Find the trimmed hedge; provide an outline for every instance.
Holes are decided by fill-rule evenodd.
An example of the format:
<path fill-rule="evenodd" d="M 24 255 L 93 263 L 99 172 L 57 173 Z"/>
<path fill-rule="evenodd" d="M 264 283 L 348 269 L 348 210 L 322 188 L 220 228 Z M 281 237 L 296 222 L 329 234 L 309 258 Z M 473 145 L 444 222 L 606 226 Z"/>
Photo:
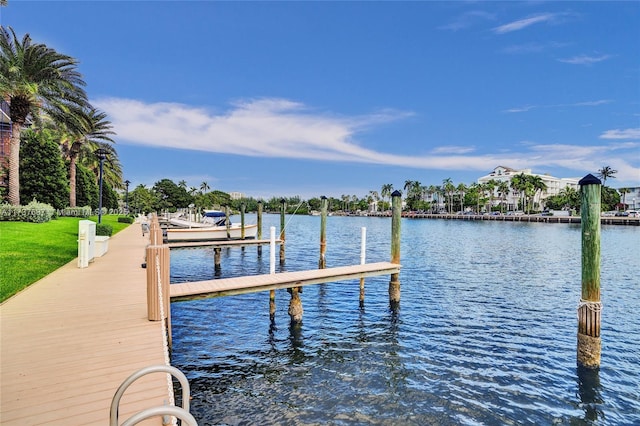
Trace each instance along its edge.
<path fill-rule="evenodd" d="M 112 225 L 103 223 L 100 223 L 96 224 L 96 236 L 111 236 L 113 232 L 113 228 Z"/>
<path fill-rule="evenodd" d="M 122 217 L 118 217 L 118 222 L 121 223 L 128 223 L 130 224 L 134 222 L 134 219 L 130 216 L 120 216 Z"/>
<path fill-rule="evenodd" d="M 34 200 L 25 206 L 15 206 L 8 204 L 0 205 L 0 221 L 12 221 L 27 222 L 42 223 L 50 221 L 57 214 L 54 208 L 48 204 L 40 203 Z"/>

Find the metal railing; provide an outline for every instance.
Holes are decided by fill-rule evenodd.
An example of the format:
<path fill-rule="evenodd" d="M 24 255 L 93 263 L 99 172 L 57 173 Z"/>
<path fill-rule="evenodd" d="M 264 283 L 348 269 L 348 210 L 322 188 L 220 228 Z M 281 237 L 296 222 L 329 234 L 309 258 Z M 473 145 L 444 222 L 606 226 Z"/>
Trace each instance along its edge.
<path fill-rule="evenodd" d="M 174 367 L 166 365 L 156 365 L 143 368 L 130 375 L 120 386 L 117 390 L 112 400 L 110 411 L 110 426 L 118 426 L 119 403 L 123 395 L 129 386 L 138 379 L 151 373 L 162 372 L 169 374 L 178 379 L 181 385 L 182 393 L 182 408 L 171 405 L 165 406 L 153 407 L 142 411 L 132 416 L 124 422 L 121 426 L 131 426 L 136 424 L 143 420 L 157 416 L 173 416 L 181 419 L 184 424 L 191 426 L 198 426 L 195 418 L 189 413 L 190 403 L 190 387 L 187 378 L 181 371 Z"/>

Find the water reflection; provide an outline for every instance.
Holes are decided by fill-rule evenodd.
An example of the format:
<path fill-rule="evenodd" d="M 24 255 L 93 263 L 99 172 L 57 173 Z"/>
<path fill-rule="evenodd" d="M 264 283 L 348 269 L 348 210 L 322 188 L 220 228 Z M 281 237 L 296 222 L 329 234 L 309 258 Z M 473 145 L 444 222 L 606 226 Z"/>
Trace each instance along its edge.
<path fill-rule="evenodd" d="M 604 420 L 604 414 L 602 407 L 604 400 L 601 393 L 600 373 L 599 369 L 594 369 L 586 368 L 582 366 L 578 366 L 576 370 L 578 387 L 578 395 L 580 399 L 580 405 L 585 411 L 584 419 L 591 422 L 599 420 Z"/>

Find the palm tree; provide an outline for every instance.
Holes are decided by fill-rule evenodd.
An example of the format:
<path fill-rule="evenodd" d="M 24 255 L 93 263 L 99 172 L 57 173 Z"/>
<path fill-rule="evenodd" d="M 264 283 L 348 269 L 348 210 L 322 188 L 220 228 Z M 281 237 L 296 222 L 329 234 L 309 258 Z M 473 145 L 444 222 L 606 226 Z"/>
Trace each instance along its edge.
<path fill-rule="evenodd" d="M 19 165 L 20 135 L 30 116 L 35 121 L 39 121 L 39 111 L 44 111 L 56 122 L 67 116 L 71 110 L 84 108 L 87 104 L 87 97 L 83 87 L 85 83 L 77 69 L 77 61 L 69 56 L 61 54 L 43 44 L 34 44 L 27 33 L 20 41 L 12 28 L 2 26 L 0 30 L 0 96 L 9 103 L 12 128 L 10 140 L 9 167 L 9 202 L 13 205 L 20 205 Z"/>
<path fill-rule="evenodd" d="M 92 107 L 89 107 L 84 110 L 69 115 L 66 121 L 60 127 L 65 128 L 67 133 L 66 137 L 62 138 L 61 145 L 63 153 L 69 160 L 70 207 L 76 207 L 76 167 L 77 159 L 83 150 L 86 152 L 88 147 L 91 152 L 96 149 L 100 142 L 107 143 L 115 143 L 111 136 L 116 133 L 112 131 L 112 126 L 110 121 L 106 120 L 107 114 Z M 112 167 L 116 156 L 113 150 L 110 160 Z M 113 187 L 116 188 L 120 186 L 120 182 L 111 182 Z"/>
<path fill-rule="evenodd" d="M 185 180 L 181 180 L 180 182 L 179 180 L 178 186 L 185 189 L 186 191 L 187 186 L 187 182 Z"/>
<path fill-rule="evenodd" d="M 505 211 L 506 198 L 510 190 L 508 181 L 499 181 L 497 189 L 499 196 L 500 194 L 501 202 L 501 212 L 504 213 Z"/>
<path fill-rule="evenodd" d="M 603 166 L 602 168 L 598 170 L 598 177 L 602 179 L 602 186 L 605 186 L 607 178 L 615 178 L 615 176 L 614 176 L 618 171 L 613 169 L 609 166 Z"/>
<path fill-rule="evenodd" d="M 210 188 L 210 187 L 206 181 L 203 181 L 200 186 L 200 190 L 202 194 L 206 193 Z"/>
<path fill-rule="evenodd" d="M 380 195 L 382 196 L 383 200 L 383 201 L 387 198 L 391 199 L 391 195 L 393 191 L 393 185 L 391 184 L 383 184 L 382 186 Z"/>
<path fill-rule="evenodd" d="M 443 180 L 443 182 L 442 189 L 449 200 L 448 205 L 448 210 L 449 214 L 452 214 L 453 200 L 453 195 L 455 191 L 455 187 L 452 182 L 452 178 L 447 178 Z"/>
<path fill-rule="evenodd" d="M 624 187 L 623 188 L 619 188 L 618 191 L 623 196 L 622 200 L 623 199 L 622 203 L 623 205 L 623 209 L 625 210 L 627 209 L 626 200 L 626 193 L 630 193 L 631 192 L 630 188 Z"/>
<path fill-rule="evenodd" d="M 463 183 L 460 183 L 457 187 L 456 189 L 458 194 L 460 198 L 460 212 L 464 212 L 464 202 L 465 194 L 467 190 L 467 186 Z"/>
<path fill-rule="evenodd" d="M 535 206 L 535 200 L 537 197 L 540 204 L 540 209 L 543 209 L 541 197 L 541 193 L 547 189 L 547 185 L 540 176 L 536 175 L 530 175 L 528 178 L 534 192 L 534 197 L 532 201 L 532 206 Z"/>

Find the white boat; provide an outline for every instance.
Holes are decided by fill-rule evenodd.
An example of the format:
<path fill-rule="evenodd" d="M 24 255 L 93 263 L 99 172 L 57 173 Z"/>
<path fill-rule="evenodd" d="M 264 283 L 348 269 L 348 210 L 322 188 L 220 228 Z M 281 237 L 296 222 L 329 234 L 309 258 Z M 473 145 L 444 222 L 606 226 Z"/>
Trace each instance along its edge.
<path fill-rule="evenodd" d="M 202 221 L 196 222 L 179 218 L 172 218 L 169 222 L 176 227 L 167 229 L 167 242 L 184 241 L 202 241 L 217 240 L 242 239 L 243 227 L 237 223 L 233 223 L 227 226 L 226 221 L 226 213 L 218 211 L 205 211 Z M 244 239 L 252 239 L 256 238 L 257 232 L 257 224 L 244 224 Z"/>
<path fill-rule="evenodd" d="M 240 224 L 233 224 L 228 228 L 224 226 L 194 227 L 195 228 L 167 228 L 167 242 L 186 241 L 204 241 L 217 240 L 242 239 L 242 228 Z M 257 224 L 244 225 L 244 233 L 245 239 L 252 239 L 256 238 L 257 232 Z"/>

